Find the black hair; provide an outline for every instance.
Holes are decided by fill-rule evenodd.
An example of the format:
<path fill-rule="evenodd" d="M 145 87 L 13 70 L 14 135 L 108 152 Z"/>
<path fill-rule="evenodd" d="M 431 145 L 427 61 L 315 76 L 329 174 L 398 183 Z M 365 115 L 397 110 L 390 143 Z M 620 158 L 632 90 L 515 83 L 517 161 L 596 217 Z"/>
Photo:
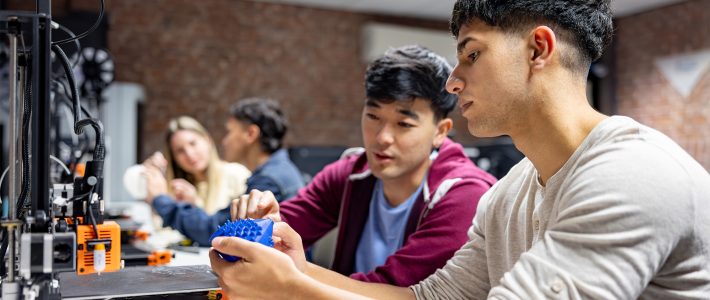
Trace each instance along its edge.
<path fill-rule="evenodd" d="M 231 107 L 231 115 L 239 121 L 256 125 L 260 130 L 260 142 L 262 150 L 270 154 L 275 152 L 282 147 L 282 141 L 288 129 L 288 123 L 278 103 L 272 99 L 264 98 L 247 98 L 239 101 Z"/>
<path fill-rule="evenodd" d="M 461 28 L 475 20 L 479 20 L 490 26 L 496 26 L 505 31 L 517 31 L 525 29 L 529 25 L 549 25 L 561 40 L 567 42 L 575 48 L 578 55 L 561 55 L 562 64 L 569 69 L 587 72 L 590 64 L 601 56 L 606 48 L 611 42 L 613 30 L 610 0 L 494 0 L 457 0 L 454 6 L 450 23 L 450 31 L 457 39 Z M 549 22 L 553 24 L 543 24 Z"/>
<path fill-rule="evenodd" d="M 385 103 L 390 103 L 394 101 L 411 100 L 419 98 L 430 102 L 436 121 L 446 118 L 456 105 L 456 97 L 445 90 L 446 82 L 452 69 L 444 58 L 421 46 L 415 45 L 409 45 L 388 50 L 384 55 L 370 64 L 366 72 L 365 80 L 366 96 L 368 100 Z"/>

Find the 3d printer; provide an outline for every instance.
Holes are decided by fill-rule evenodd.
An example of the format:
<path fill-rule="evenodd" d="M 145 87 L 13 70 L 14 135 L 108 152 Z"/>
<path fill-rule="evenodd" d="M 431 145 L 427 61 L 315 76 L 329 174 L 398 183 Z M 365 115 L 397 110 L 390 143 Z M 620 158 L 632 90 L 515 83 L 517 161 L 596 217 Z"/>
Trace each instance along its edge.
<path fill-rule="evenodd" d="M 36 0 L 37 8 L 35 12 L 17 11 L 0 11 L 0 33 L 7 36 L 9 114 L 8 120 L 10 145 L 6 183 L 9 188 L 9 196 L 6 201 L 7 213 L 0 219 L 2 243 L 0 250 L 0 285 L 2 299 L 61 299 L 57 272 L 75 271 L 79 274 L 115 271 L 121 269 L 120 228 L 114 221 L 104 221 L 104 204 L 102 187 L 105 150 L 102 123 L 92 117 L 83 118 L 82 113 L 90 115 L 81 104 L 79 90 L 72 71 L 73 64 L 62 49 L 62 45 L 74 43 L 79 47 L 78 40 L 92 31 L 96 26 L 77 36 L 70 32 L 70 38 L 52 41 L 52 29 L 69 30 L 52 21 L 50 0 Z M 58 138 L 51 117 L 58 105 L 69 105 L 73 114 L 73 134 L 83 135 L 87 127 L 93 129 L 95 144 L 83 176 L 59 175 L 50 165 L 50 158 L 60 161 L 53 156 L 50 147 Z M 63 72 L 53 71 L 52 54 L 56 63 Z M 99 20 L 104 13 L 102 0 Z"/>

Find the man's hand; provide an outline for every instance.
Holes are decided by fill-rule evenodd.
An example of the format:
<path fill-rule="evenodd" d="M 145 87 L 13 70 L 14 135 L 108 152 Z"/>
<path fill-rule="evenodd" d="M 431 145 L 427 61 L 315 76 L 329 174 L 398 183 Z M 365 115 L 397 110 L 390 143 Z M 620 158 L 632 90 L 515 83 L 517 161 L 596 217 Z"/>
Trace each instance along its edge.
<path fill-rule="evenodd" d="M 219 237 L 214 239 L 212 243 L 213 249 L 210 253 L 211 267 L 219 278 L 218 283 L 230 299 L 250 299 L 254 298 L 265 299 L 365 299 L 359 293 L 365 294 L 375 298 L 390 299 L 414 299 L 414 295 L 408 288 L 361 282 L 322 268 L 315 267 L 323 270 L 323 277 L 314 279 L 304 272 L 307 265 L 300 236 L 284 222 L 274 224 L 273 236 L 276 248 L 282 252 L 257 243 L 234 237 Z M 233 264 L 220 258 L 216 251 L 227 254 L 243 258 Z M 349 292 L 338 288 L 348 289 L 353 292 Z"/>
<path fill-rule="evenodd" d="M 197 192 L 195 187 L 190 183 L 186 180 L 181 178 L 171 180 L 170 184 L 176 200 L 183 202 L 189 203 L 194 205 L 198 200 Z"/>
<path fill-rule="evenodd" d="M 218 283 L 230 299 L 252 299 L 256 298 L 265 299 L 278 299 L 288 297 L 300 286 L 300 282 L 308 280 L 307 276 L 297 269 L 291 258 L 275 249 L 257 243 L 234 237 L 218 237 L 213 240 L 212 244 L 213 248 L 210 252 L 210 259 L 212 268 L 219 278 Z M 232 263 L 221 259 L 216 251 L 226 254 L 242 257 L 239 261 Z"/>
<path fill-rule="evenodd" d="M 249 218 L 258 219 L 267 218 L 279 223 L 281 220 L 279 212 L 279 204 L 272 192 L 269 191 L 263 192 L 257 190 L 253 190 L 247 195 L 243 195 L 239 198 L 232 200 L 231 213 L 232 220 Z"/>
<path fill-rule="evenodd" d="M 308 263 L 305 256 L 305 253 L 300 235 L 294 230 L 285 222 L 278 222 L 274 224 L 272 235 L 274 242 L 274 248 L 288 255 L 294 263 L 298 270 L 305 273 Z"/>
<path fill-rule="evenodd" d="M 148 204 L 152 204 L 153 199 L 159 195 L 163 194 L 167 194 L 167 184 L 166 180 L 161 171 L 154 167 L 148 166 L 146 165 L 144 172 L 144 175 L 146 179 L 146 187 L 147 191 L 145 200 Z"/>

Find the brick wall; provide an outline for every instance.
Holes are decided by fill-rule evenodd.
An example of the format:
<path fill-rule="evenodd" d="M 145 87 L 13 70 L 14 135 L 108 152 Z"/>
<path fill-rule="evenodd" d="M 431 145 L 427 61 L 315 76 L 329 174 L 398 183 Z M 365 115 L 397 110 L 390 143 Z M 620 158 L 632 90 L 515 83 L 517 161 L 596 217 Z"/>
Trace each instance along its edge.
<path fill-rule="evenodd" d="M 364 66 L 359 58 L 360 27 L 365 18 L 356 14 L 241 1 L 209 0 L 196 1 L 188 0 L 122 0 L 111 2 L 111 29 L 109 35 L 109 46 L 115 58 L 118 80 L 138 82 L 146 86 L 147 98 L 145 109 L 143 155 L 161 147 L 162 133 L 168 119 L 181 114 L 189 114 L 202 121 L 218 141 L 224 134 L 223 123 L 228 115 L 228 108 L 237 99 L 253 96 L 273 97 L 281 102 L 292 124 L 287 143 L 291 145 L 314 145 L 359 144 L 359 107 L 364 95 L 362 84 Z"/>
<path fill-rule="evenodd" d="M 292 124 L 286 145 L 360 145 L 360 110 L 364 96 L 363 79 L 365 67 L 360 55 L 362 26 L 370 20 L 379 21 L 384 17 L 318 9 L 244 1 L 210 0 L 122 0 L 110 2 L 110 19 L 109 46 L 117 66 L 117 80 L 139 82 L 146 87 L 147 97 L 144 114 L 144 144 L 142 156 L 161 147 L 163 129 L 168 119 L 181 114 L 191 114 L 206 125 L 217 140 L 224 135 L 223 123 L 228 114 L 228 108 L 237 99 L 253 96 L 273 97 L 281 102 Z M 415 20 L 401 19 L 400 24 L 415 23 L 425 27 L 446 28 L 446 22 L 424 22 Z"/>
<path fill-rule="evenodd" d="M 661 57 L 676 55 L 710 49 L 710 0 L 693 0 L 651 11 L 618 19 L 616 37 L 616 66 L 618 114 L 627 115 L 668 135 L 677 142 L 706 168 L 710 170 L 710 70 L 704 73 L 695 88 L 688 97 L 684 97 L 674 88 L 654 64 L 654 60 Z"/>

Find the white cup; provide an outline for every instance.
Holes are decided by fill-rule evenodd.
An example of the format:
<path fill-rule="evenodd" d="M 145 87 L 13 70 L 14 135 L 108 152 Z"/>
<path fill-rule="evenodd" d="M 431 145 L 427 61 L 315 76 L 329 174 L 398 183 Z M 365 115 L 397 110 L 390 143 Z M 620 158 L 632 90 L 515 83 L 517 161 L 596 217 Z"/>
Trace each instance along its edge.
<path fill-rule="evenodd" d="M 147 181 L 145 175 L 145 167 L 141 164 L 128 167 L 124 173 L 123 180 L 124 186 L 131 196 L 137 199 L 142 200 L 146 198 L 147 194 Z"/>

